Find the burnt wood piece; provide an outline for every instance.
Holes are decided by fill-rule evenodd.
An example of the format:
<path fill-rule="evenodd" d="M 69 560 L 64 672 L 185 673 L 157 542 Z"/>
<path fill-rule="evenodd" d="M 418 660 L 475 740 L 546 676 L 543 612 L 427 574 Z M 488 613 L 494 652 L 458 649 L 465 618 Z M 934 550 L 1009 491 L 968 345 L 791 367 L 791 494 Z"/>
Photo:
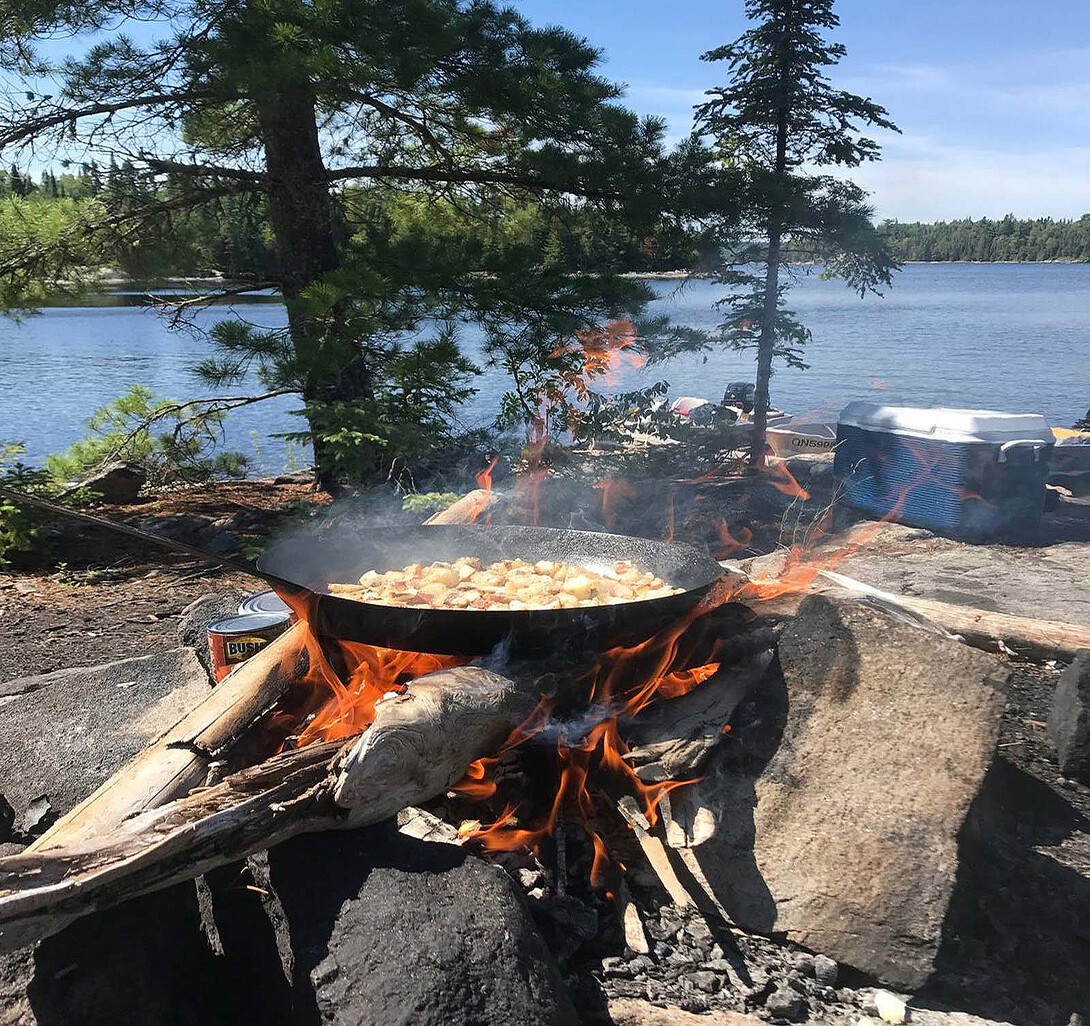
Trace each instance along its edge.
<path fill-rule="evenodd" d="M 351 828 L 388 819 L 404 808 L 434 798 L 463 777 L 471 761 L 491 752 L 526 715 L 537 699 L 536 684 L 521 685 L 479 667 L 460 667 L 417 678 L 403 696 L 378 704 L 374 724 L 356 739 L 318 743 L 280 755 L 160 807 L 130 817 L 108 832 L 80 838 L 70 846 L 55 843 L 0 860 L 0 950 L 12 950 L 51 934 L 79 916 L 198 875 L 305 832 Z M 338 800 L 356 802 L 350 809 L 338 804 Z"/>

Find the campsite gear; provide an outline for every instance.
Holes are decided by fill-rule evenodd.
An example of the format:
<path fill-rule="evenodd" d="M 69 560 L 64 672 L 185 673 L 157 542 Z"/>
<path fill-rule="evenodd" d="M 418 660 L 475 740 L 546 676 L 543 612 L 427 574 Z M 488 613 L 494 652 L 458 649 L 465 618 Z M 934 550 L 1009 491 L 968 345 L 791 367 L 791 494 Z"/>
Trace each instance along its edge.
<path fill-rule="evenodd" d="M 239 605 L 238 614 L 256 613 L 273 614 L 286 614 L 294 618 L 294 612 L 275 591 L 267 590 L 248 596 Z"/>
<path fill-rule="evenodd" d="M 755 402 L 755 383 L 746 381 L 736 381 L 728 384 L 723 396 L 722 405 L 740 407 L 743 412 L 748 414 L 753 411 Z"/>
<path fill-rule="evenodd" d="M 260 572 L 291 579 L 295 586 L 311 592 L 307 621 L 321 635 L 406 651 L 482 656 L 504 641 L 518 654 L 551 649 L 580 640 L 602 648 L 640 641 L 677 620 L 699 603 L 723 571 L 712 556 L 685 544 L 595 532 L 527 526 L 441 525 L 414 527 L 373 528 L 362 514 L 311 527 L 269 546 L 257 562 Z M 460 557 L 478 557 L 484 565 L 510 558 L 559 561 L 592 568 L 624 559 L 684 591 L 665 597 L 577 608 L 510 610 L 468 610 L 368 603 L 325 592 L 329 582 L 353 582 L 369 569 L 382 572 L 416 563 L 451 562 Z"/>
<path fill-rule="evenodd" d="M 1072 494 L 1078 497 L 1090 495 L 1090 432 L 1072 429 L 1052 428 L 1056 443 L 1051 459 L 1049 483 L 1067 488 Z"/>
<path fill-rule="evenodd" d="M 1012 531 L 1023 531 L 1037 525 L 1042 514 L 1054 438 L 1044 416 L 991 411 L 885 406 L 868 402 L 852 402 L 840 413 L 834 469 L 845 482 L 848 502 L 873 515 L 923 527 L 956 537 L 981 540 Z"/>

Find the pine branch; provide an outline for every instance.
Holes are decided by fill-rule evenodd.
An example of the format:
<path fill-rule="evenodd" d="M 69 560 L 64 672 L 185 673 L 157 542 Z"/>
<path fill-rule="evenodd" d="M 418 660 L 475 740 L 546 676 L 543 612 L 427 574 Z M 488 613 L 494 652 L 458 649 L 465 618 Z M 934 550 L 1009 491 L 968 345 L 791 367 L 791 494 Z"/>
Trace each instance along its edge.
<path fill-rule="evenodd" d="M 611 190 L 597 189 L 574 181 L 566 182 L 551 181 L 532 174 L 481 168 L 462 169 L 433 165 L 422 167 L 413 167 L 401 165 L 362 165 L 327 170 L 326 179 L 332 181 L 358 178 L 375 179 L 401 179 L 406 181 L 495 185 L 513 185 L 535 191 L 567 193 L 587 198 L 620 199 L 620 194 Z"/>
<path fill-rule="evenodd" d="M 267 176 L 263 173 L 246 169 L 212 164 L 190 164 L 151 156 L 144 153 L 138 153 L 134 155 L 150 169 L 166 173 L 186 175 L 197 177 L 220 177 L 256 183 L 264 182 Z"/>
<path fill-rule="evenodd" d="M 126 110 L 199 99 L 207 99 L 210 94 L 191 91 L 152 94 L 109 103 L 103 102 L 82 107 L 58 108 L 49 114 L 19 122 L 0 133 L 0 148 L 32 138 L 50 129 L 89 117 L 111 114 Z"/>

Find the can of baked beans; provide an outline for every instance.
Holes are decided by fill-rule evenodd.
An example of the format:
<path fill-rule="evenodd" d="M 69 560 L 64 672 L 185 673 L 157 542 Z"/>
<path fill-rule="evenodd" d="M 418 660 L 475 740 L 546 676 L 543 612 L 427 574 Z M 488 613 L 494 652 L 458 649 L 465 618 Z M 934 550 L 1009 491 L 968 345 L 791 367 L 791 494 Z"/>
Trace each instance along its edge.
<path fill-rule="evenodd" d="M 273 590 L 267 590 L 247 596 L 239 605 L 238 612 L 242 614 L 258 613 L 263 614 L 271 613 L 280 614 L 287 614 L 294 619 L 294 613 L 285 601 Z"/>
<path fill-rule="evenodd" d="M 214 678 L 218 683 L 239 664 L 247 660 L 286 630 L 290 622 L 290 616 L 286 613 L 250 613 L 231 616 L 216 621 L 209 625 L 207 632 L 211 666 Z"/>

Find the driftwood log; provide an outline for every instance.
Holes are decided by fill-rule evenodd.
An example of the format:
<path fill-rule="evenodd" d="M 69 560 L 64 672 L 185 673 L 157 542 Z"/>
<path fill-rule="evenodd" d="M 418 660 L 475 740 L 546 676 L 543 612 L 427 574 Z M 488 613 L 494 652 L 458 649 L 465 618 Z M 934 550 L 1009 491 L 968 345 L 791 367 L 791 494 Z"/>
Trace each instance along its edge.
<path fill-rule="evenodd" d="M 1090 626 L 1020 616 L 885 591 L 843 574 L 821 570 L 807 588 L 800 592 L 752 603 L 762 613 L 792 615 L 806 594 L 839 594 L 869 600 L 874 606 L 913 615 L 924 625 L 929 623 L 975 647 L 993 653 L 1007 650 L 1028 659 L 1070 661 L 1078 650 L 1090 647 Z M 722 565 L 739 583 L 751 580 L 745 569 L 738 564 L 724 561 Z M 742 601 L 750 602 L 743 594 Z"/>
<path fill-rule="evenodd" d="M 539 698 L 532 683 L 522 686 L 480 667 L 460 667 L 431 674 L 413 681 L 404 694 L 378 704 L 373 726 L 349 742 L 324 742 L 287 752 L 164 805 L 130 816 L 109 830 L 76 840 L 54 834 L 52 843 L 0 860 L 0 950 L 11 950 L 48 936 L 81 915 L 196 876 L 301 833 L 361 826 L 390 818 L 405 808 L 440 795 L 465 775 L 470 762 L 494 751 Z"/>
<path fill-rule="evenodd" d="M 141 753 L 136 756 L 33 843 L 27 851 L 32 852 L 58 846 L 76 847 L 110 829 L 134 813 L 164 804 L 206 782 L 211 765 L 306 672 L 308 656 L 301 640 L 306 627 L 298 624 L 239 667 L 208 694 L 207 698 Z"/>

